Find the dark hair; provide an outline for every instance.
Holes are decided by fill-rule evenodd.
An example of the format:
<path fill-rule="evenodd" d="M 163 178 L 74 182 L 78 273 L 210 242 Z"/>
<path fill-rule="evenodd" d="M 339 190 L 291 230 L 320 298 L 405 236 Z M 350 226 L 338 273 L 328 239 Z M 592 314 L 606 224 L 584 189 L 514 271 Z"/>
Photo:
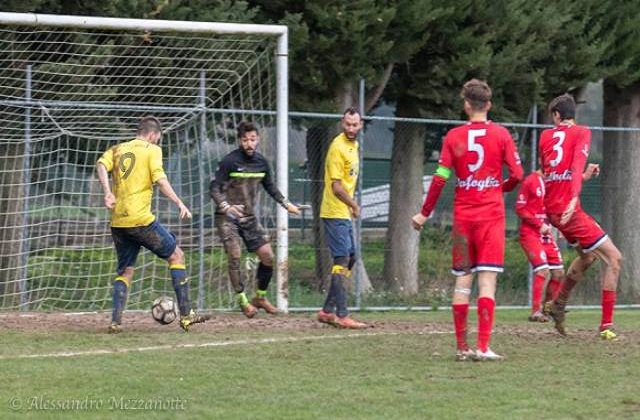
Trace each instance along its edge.
<path fill-rule="evenodd" d="M 568 94 L 564 94 L 555 98 L 550 102 L 548 107 L 550 114 L 557 112 L 559 113 L 560 120 L 573 119 L 575 118 L 575 114 L 576 104 L 574 99 L 572 95 Z"/>
<path fill-rule="evenodd" d="M 254 123 L 246 121 L 242 121 L 237 127 L 237 138 L 238 140 L 244 137 L 246 133 L 254 131 L 256 132 L 258 131 L 256 126 Z"/>
<path fill-rule="evenodd" d="M 144 116 L 141 120 L 138 126 L 137 135 L 141 136 L 145 136 L 152 133 L 162 133 L 162 128 L 159 119 L 154 116 Z"/>
<path fill-rule="evenodd" d="M 460 94 L 463 99 L 466 100 L 474 111 L 482 111 L 492 98 L 492 91 L 488 84 L 484 81 L 475 78 L 468 81 L 464 84 Z"/>
<path fill-rule="evenodd" d="M 352 115 L 350 116 L 357 115 L 361 117 L 359 110 L 355 107 L 351 106 L 352 107 L 348 107 L 343 113 L 343 117 L 347 115 Z"/>

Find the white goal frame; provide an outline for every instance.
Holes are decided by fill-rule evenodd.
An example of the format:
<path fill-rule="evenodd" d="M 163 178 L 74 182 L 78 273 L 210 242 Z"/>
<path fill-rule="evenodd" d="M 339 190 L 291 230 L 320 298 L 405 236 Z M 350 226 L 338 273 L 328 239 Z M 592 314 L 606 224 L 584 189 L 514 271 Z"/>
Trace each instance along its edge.
<path fill-rule="evenodd" d="M 288 28 L 284 25 L 270 25 L 166 20 L 153 20 L 41 14 L 0 12 L 0 25 L 13 26 L 23 25 L 34 27 L 44 26 L 49 27 L 122 30 L 134 30 L 162 32 L 175 31 L 207 34 L 251 34 L 277 37 L 276 52 L 276 129 L 277 133 L 276 158 L 276 174 L 277 186 L 284 195 L 288 197 Z M 276 259 L 277 305 L 279 310 L 286 313 L 288 308 L 288 212 L 277 205 L 277 236 Z"/>

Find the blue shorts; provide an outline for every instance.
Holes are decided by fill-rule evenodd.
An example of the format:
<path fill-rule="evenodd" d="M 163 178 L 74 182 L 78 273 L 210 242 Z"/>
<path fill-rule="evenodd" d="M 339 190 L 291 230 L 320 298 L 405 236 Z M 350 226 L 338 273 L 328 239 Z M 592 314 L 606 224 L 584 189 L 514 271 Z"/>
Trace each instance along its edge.
<path fill-rule="evenodd" d="M 140 227 L 111 227 L 112 236 L 117 253 L 118 261 L 117 273 L 121 275 L 126 267 L 134 266 L 141 247 L 143 246 L 162 259 L 166 259 L 173 254 L 177 246 L 176 237 L 156 220 L 149 225 Z"/>
<path fill-rule="evenodd" d="M 347 257 L 355 254 L 355 247 L 353 237 L 352 221 L 348 219 L 335 219 L 323 218 L 326 240 L 331 252 L 333 258 L 340 257 Z"/>

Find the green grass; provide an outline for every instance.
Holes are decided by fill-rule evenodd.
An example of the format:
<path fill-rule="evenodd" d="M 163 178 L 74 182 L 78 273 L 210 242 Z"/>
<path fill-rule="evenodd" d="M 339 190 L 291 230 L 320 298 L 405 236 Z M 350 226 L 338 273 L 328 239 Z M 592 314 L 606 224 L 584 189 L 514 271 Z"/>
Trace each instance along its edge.
<path fill-rule="evenodd" d="M 318 327 L 310 315 L 280 316 L 273 325 L 264 317 L 249 321 L 224 314 L 223 320 L 182 335 L 175 327 L 140 326 L 111 337 L 95 326 L 46 329 L 21 322 L 17 327 L 0 329 L 2 366 L 0 396 L 0 418 L 135 418 L 180 419 L 247 418 L 272 419 L 353 418 L 416 419 L 435 418 L 602 419 L 637 418 L 640 408 L 636 376 L 640 369 L 640 311 L 617 311 L 616 319 L 623 337 L 617 342 L 600 342 L 595 333 L 600 311 L 573 311 L 568 314 L 570 338 L 557 337 L 550 325 L 525 323 L 525 311 L 498 310 L 492 348 L 508 356 L 503 363 L 457 363 L 453 361 L 454 342 L 449 312 L 409 313 L 362 313 L 357 317 L 377 325 L 362 336 L 347 337 L 355 333 Z M 240 341 L 249 339 L 249 343 L 214 347 L 192 347 L 69 357 L 18 358 L 14 356 L 73 351 L 105 350 L 118 351 L 141 347 Z M 184 401 L 184 410 L 111 410 L 121 397 L 149 401 L 166 401 L 177 398 Z M 103 402 L 99 410 L 27 409 L 36 397 L 64 403 L 69 400 Z M 9 404 L 18 398 L 24 409 L 13 411 Z M 266 338 L 277 340 L 270 343 L 258 342 Z M 475 327 L 475 316 L 471 315 L 470 326 Z"/>

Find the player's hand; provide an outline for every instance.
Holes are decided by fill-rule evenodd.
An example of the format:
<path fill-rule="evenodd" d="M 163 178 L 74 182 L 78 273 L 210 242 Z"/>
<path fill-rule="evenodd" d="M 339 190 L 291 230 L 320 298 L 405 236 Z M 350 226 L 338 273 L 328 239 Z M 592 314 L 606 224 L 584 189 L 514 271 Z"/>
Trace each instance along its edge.
<path fill-rule="evenodd" d="M 290 213 L 298 215 L 300 214 L 300 208 L 297 206 L 291 203 L 288 203 L 287 206 L 287 211 Z"/>
<path fill-rule="evenodd" d="M 550 235 L 552 232 L 551 226 L 549 224 L 545 223 L 543 223 L 539 230 L 540 234 L 545 235 Z"/>
<path fill-rule="evenodd" d="M 423 213 L 419 213 L 415 215 L 411 218 L 412 226 L 415 230 L 420 231 L 423 227 L 426 222 L 427 219 L 428 218 L 421 214 Z"/>
<path fill-rule="evenodd" d="M 582 176 L 583 181 L 587 181 L 593 177 L 595 177 L 599 176 L 600 171 L 599 164 L 589 163 Z"/>
<path fill-rule="evenodd" d="M 351 207 L 351 210 L 352 218 L 357 219 L 359 216 L 360 218 L 360 207 L 357 205 L 355 205 Z"/>
<path fill-rule="evenodd" d="M 115 195 L 111 192 L 108 193 L 104 195 L 104 204 L 107 208 L 112 209 L 114 208 L 116 203 L 116 199 Z"/>
<path fill-rule="evenodd" d="M 570 220 L 574 213 L 576 205 L 577 205 L 578 198 L 574 197 L 570 202 L 566 209 L 565 210 L 562 214 L 560 220 L 560 224 L 564 225 Z"/>
<path fill-rule="evenodd" d="M 245 216 L 244 211 L 244 205 L 232 205 L 225 209 L 225 214 L 229 217 L 233 219 L 239 219 Z"/>
<path fill-rule="evenodd" d="M 190 211 L 183 202 L 179 201 L 178 206 L 180 211 L 180 215 L 181 219 L 190 219 L 192 218 L 192 214 Z"/>

